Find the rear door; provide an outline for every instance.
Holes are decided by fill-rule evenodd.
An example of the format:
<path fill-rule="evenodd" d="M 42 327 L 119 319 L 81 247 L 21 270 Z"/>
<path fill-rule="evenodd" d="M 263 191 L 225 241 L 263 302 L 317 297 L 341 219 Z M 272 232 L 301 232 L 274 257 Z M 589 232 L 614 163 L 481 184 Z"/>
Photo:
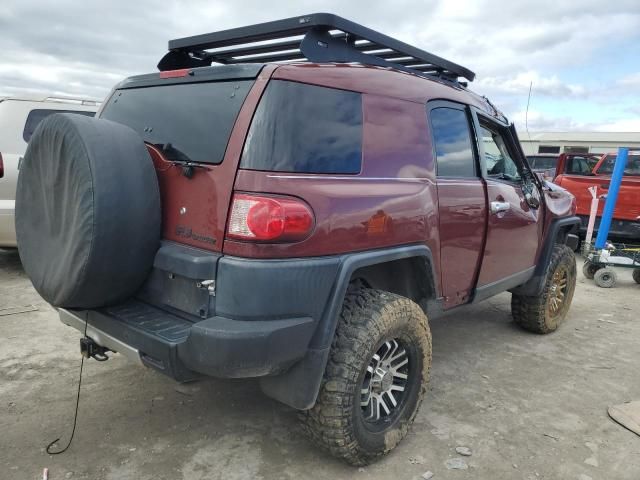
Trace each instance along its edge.
<path fill-rule="evenodd" d="M 249 124 L 259 98 L 273 70 L 270 66 L 253 65 L 216 67 L 151 74 L 128 79 L 117 87 L 100 112 L 100 117 L 127 125 L 138 133 L 145 142 L 156 167 L 162 204 L 162 235 L 164 239 L 212 251 L 221 251 L 229 204 L 241 150 Z"/>
<path fill-rule="evenodd" d="M 487 213 L 485 187 L 481 178 L 474 138 L 470 122 L 470 111 L 463 105 L 446 101 L 434 101 L 427 105 L 436 163 L 436 178 L 439 206 L 440 258 L 442 290 L 445 308 L 468 302 L 477 277 L 486 229 Z"/>
<path fill-rule="evenodd" d="M 487 234 L 484 254 L 478 280 L 478 296 L 488 296 L 499 291 L 519 285 L 529 278 L 535 265 L 542 226 L 539 209 L 529 205 L 534 201 L 527 198 L 525 190 L 539 201 L 540 192 L 532 181 L 530 172 L 525 165 L 525 159 L 515 137 L 505 125 L 474 110 L 474 117 L 477 135 L 481 172 L 486 182 L 488 206 Z"/>

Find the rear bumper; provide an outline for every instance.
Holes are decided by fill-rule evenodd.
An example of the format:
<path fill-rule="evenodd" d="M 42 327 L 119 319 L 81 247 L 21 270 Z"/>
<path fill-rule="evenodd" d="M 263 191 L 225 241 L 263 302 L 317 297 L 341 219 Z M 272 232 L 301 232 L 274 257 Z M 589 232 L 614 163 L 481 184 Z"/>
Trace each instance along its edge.
<path fill-rule="evenodd" d="M 186 381 L 202 375 L 232 378 L 259 377 L 263 393 L 296 409 L 309 409 L 315 404 L 345 294 L 350 281 L 358 269 L 387 262 L 411 258 L 424 263 L 432 278 L 436 278 L 430 249 L 423 245 L 412 245 L 336 256 L 279 260 L 246 259 L 221 255 L 165 242 L 156 256 L 153 270 L 146 284 L 136 298 L 118 306 L 86 311 L 60 310 L 62 321 L 84 332 L 86 317 L 88 335 L 98 344 L 119 352 L 180 381 Z M 204 288 L 203 280 L 214 280 Z"/>
<path fill-rule="evenodd" d="M 611 225 L 608 237 L 624 239 L 640 240 L 640 222 L 628 220 L 622 220 L 613 218 L 611 224 Z M 582 234 L 586 233 L 589 217 L 584 215 L 578 215 L 581 221 L 580 230 Z M 601 217 L 596 217 L 594 233 L 598 231 L 601 219 Z"/>
<path fill-rule="evenodd" d="M 226 378 L 256 377 L 280 373 L 304 356 L 313 331 L 313 321 L 308 317 L 259 321 L 245 321 L 219 317 L 213 317 L 197 322 L 192 322 L 137 300 L 133 300 L 121 305 L 98 310 L 82 311 L 59 309 L 60 320 L 83 333 L 87 317 L 87 335 L 100 345 L 123 355 L 137 363 L 151 367 L 179 381 L 187 381 L 202 375 Z"/>

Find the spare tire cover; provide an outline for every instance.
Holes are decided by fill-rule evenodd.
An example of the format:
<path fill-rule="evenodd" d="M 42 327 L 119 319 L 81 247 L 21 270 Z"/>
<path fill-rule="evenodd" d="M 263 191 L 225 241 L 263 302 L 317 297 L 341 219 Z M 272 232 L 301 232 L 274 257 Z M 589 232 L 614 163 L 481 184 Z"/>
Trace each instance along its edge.
<path fill-rule="evenodd" d="M 161 209 L 158 182 L 153 163 L 140 136 L 128 127 L 111 121 L 74 114 L 54 114 L 42 121 L 32 136 L 20 167 L 16 199 L 16 230 L 19 253 L 25 270 L 39 294 L 53 306 L 72 308 L 95 308 L 119 302 L 129 297 L 139 289 L 149 273 L 160 241 Z"/>

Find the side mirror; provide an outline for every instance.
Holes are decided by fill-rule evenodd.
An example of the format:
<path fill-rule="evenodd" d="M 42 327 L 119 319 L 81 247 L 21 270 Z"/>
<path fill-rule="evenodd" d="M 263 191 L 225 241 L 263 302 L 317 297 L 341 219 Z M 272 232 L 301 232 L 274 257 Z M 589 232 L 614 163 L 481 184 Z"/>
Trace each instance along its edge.
<path fill-rule="evenodd" d="M 540 207 L 540 202 L 539 198 L 533 195 L 529 192 L 525 192 L 525 199 L 528 205 L 532 208 L 536 209 Z"/>

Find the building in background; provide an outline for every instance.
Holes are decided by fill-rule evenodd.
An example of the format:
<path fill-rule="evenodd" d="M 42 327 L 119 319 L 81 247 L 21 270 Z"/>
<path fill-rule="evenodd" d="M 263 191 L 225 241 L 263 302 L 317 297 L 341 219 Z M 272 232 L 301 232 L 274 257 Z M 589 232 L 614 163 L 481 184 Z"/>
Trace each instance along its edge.
<path fill-rule="evenodd" d="M 525 153 L 529 155 L 541 153 L 557 154 L 562 153 L 605 153 L 614 152 L 620 147 L 627 147 L 633 150 L 640 150 L 640 132 L 540 132 L 528 134 L 524 131 L 519 131 L 520 140 Z"/>

